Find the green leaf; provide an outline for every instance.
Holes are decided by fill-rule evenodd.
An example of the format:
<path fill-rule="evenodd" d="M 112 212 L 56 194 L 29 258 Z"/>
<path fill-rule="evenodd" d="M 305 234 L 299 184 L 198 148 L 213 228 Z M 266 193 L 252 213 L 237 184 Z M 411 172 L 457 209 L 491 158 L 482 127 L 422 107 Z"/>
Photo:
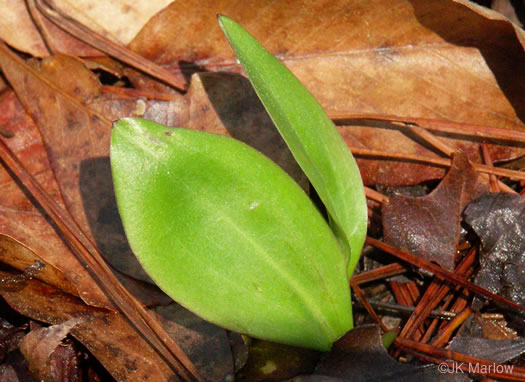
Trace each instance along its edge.
<path fill-rule="evenodd" d="M 273 341 L 325 350 L 352 326 L 350 298 L 344 257 L 331 230 L 306 194 L 283 170 L 257 151 L 233 139 L 192 130 L 169 128 L 152 122 L 136 119 L 123 119 L 114 124 L 111 145 L 111 164 L 117 202 L 123 225 L 131 247 L 146 271 L 161 289 L 182 305 L 207 320 L 232 330 Z"/>
<path fill-rule="evenodd" d="M 219 16 L 219 23 L 263 104 L 289 147 L 295 158 L 315 188 L 330 214 L 332 227 L 348 257 L 348 244 L 351 250 L 348 268 L 349 275 L 352 274 L 361 252 L 366 234 L 367 224 L 367 209 L 363 186 L 358 168 L 351 154 L 334 125 L 317 101 L 291 72 L 273 56 L 254 38 L 236 22 L 226 16 Z"/>

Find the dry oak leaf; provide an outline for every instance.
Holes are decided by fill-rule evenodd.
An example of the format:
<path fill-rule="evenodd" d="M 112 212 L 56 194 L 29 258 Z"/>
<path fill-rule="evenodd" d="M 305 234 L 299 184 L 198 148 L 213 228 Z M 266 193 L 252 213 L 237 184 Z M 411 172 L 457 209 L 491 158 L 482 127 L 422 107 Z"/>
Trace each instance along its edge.
<path fill-rule="evenodd" d="M 222 13 L 238 21 L 289 67 L 315 96 L 329 113 L 346 114 L 380 114 L 440 119 L 511 129 L 524 129 L 525 111 L 525 53 L 520 43 L 521 35 L 510 22 L 494 17 L 490 20 L 491 11 L 481 13 L 466 6 L 466 2 L 435 0 L 358 0 L 273 2 L 269 1 L 207 1 L 175 2 L 151 19 L 129 45 L 132 50 L 186 77 L 193 71 L 226 71 L 241 72 L 233 53 L 217 24 L 215 14 Z M 362 123 L 339 129 L 349 145 L 370 149 L 435 157 L 434 151 L 391 126 L 372 127 Z M 443 177 L 444 169 L 394 161 L 376 161 L 364 159 L 358 160 L 365 184 L 406 185 Z M 465 151 L 471 160 L 480 161 L 477 142 L 447 136 L 442 139 L 451 147 Z M 516 158 L 524 153 L 523 148 L 491 145 L 489 151 L 494 161 Z M 151 82 L 141 81 L 137 86 L 146 86 Z"/>
<path fill-rule="evenodd" d="M 447 269 L 453 270 L 457 244 L 459 239 L 461 218 L 463 210 L 470 201 L 488 190 L 488 182 L 476 173 L 465 154 L 459 152 L 454 155 L 452 166 L 448 173 L 438 186 L 427 196 L 415 198 L 402 195 L 395 195 L 389 198 L 389 202 L 383 203 L 382 213 L 384 240 L 393 246 L 408 251 L 429 261 L 435 262 Z"/>

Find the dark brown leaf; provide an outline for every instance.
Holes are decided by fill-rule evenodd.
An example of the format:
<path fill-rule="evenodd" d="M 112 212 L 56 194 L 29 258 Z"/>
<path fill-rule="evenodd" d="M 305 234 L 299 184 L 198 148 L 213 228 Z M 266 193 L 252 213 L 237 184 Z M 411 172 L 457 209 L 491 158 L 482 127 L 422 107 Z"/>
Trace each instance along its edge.
<path fill-rule="evenodd" d="M 249 354 L 248 361 L 244 367 L 236 376 L 236 380 L 253 382 L 264 381 L 282 381 L 304 373 L 311 373 L 314 369 L 321 355 L 320 353 L 309 349 L 300 348 L 259 340 L 252 340 L 249 350 Z"/>
<path fill-rule="evenodd" d="M 194 364 L 205 379 L 211 381 L 224 381 L 229 379 L 233 379 L 234 375 L 232 353 L 226 332 L 225 330 L 204 320 L 177 304 L 175 303 L 166 306 L 157 307 L 152 311 L 160 321 L 166 331 L 177 343 Z"/>
<path fill-rule="evenodd" d="M 311 381 L 311 382 L 330 381 L 327 377 L 341 381 L 364 382 L 378 381 L 415 382 L 430 382 L 447 381 L 456 382 L 471 381 L 465 374 L 451 374 L 440 372 L 434 367 L 417 366 L 399 363 L 392 359 L 382 344 L 379 327 L 374 324 L 353 329 L 335 343 L 329 355 L 320 362 L 313 376 L 298 377 L 292 381 L 296 382 Z"/>
<path fill-rule="evenodd" d="M 399 195 L 395 195 L 389 198 L 389 203 L 384 203 L 382 209 L 384 240 L 393 246 L 407 251 L 419 256 L 428 261 L 434 261 L 449 270 L 453 270 L 456 251 L 460 230 L 461 214 L 466 205 L 473 199 L 488 190 L 487 182 L 481 179 L 469 163 L 467 157 L 462 153 L 457 153 L 454 158 L 452 167 L 443 180 L 434 191 L 425 197 L 415 198 Z"/>
<path fill-rule="evenodd" d="M 480 257 L 480 269 L 474 280 L 477 284 L 494 293 L 499 294 L 520 305 L 525 307 L 525 197 L 520 195 L 504 194 L 485 194 L 469 204 L 464 213 L 465 220 L 474 230 L 480 238 L 482 245 Z"/>
<path fill-rule="evenodd" d="M 506 340 L 491 340 L 483 338 L 465 337 L 455 337 L 447 348 L 454 351 L 489 360 L 494 362 L 501 363 L 511 360 L 525 353 L 525 339 L 521 338 Z"/>

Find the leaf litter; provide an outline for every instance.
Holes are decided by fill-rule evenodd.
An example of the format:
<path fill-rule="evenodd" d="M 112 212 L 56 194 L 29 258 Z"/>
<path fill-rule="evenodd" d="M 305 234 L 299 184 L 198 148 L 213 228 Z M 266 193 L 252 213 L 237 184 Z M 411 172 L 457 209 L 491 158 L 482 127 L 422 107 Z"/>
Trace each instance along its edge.
<path fill-rule="evenodd" d="M 523 63 L 522 33 L 505 21 L 462 2 L 437 2 L 376 1 L 369 9 L 356 9 L 353 3 L 346 8 L 320 2 L 315 11 L 326 32 L 304 40 L 312 9 L 293 4 L 277 12 L 276 5 L 223 3 L 228 15 L 237 19 L 259 38 L 272 29 L 273 37 L 262 41 L 285 62 L 314 93 L 326 109 L 340 120 L 340 131 L 349 146 L 423 156 L 440 157 L 434 147 L 412 135 L 405 127 L 390 123 L 371 123 L 365 119 L 352 120 L 344 117 L 363 114 L 409 116 L 444 119 L 509 129 L 523 129 Z M 111 203 L 108 174 L 104 169 L 110 120 L 126 116 L 140 116 L 173 126 L 182 126 L 234 136 L 250 143 L 280 164 L 306 187 L 304 177 L 277 136 L 272 135 L 272 126 L 243 76 L 230 73 L 192 73 L 201 70 L 238 72 L 239 68 L 221 46 L 226 43 L 218 38 L 215 20 L 200 7 L 209 5 L 175 3 L 151 20 L 130 46 L 190 81 L 187 95 L 160 94 L 157 101 L 147 89 L 166 89 L 150 79 L 128 72 L 139 93 L 132 95 L 123 88 L 102 88 L 79 60 L 55 56 L 41 62 L 29 61 L 30 71 L 9 61 L 5 49 L 1 59 L 4 72 L 25 108 L 39 126 L 47 149 L 46 153 L 33 123 L 10 91 L 2 94 L 2 128 L 14 132 L 14 137 L 6 140 L 59 204 L 64 204 L 103 250 L 120 259 L 125 251 L 121 232 L 113 228 L 118 217 Z M 0 231 L 28 245 L 24 250 L 15 241 L 9 251 L 27 253 L 32 249 L 37 256 L 56 259 L 51 262 L 73 285 L 88 304 L 109 306 L 105 297 L 82 269 L 69 264 L 74 259 L 49 220 L 19 189 L 11 174 L 2 172 Z M 440 218 L 424 224 L 431 232 L 439 224 L 446 234 L 434 236 L 435 260 L 451 270 L 459 235 L 460 212 L 479 190 L 471 192 L 472 186 L 481 183 L 464 157 L 460 166 L 457 154 L 451 169 L 440 186 L 426 198 L 441 190 L 451 191 L 442 214 L 436 201 L 433 209 Z M 359 162 L 365 182 L 370 185 L 405 186 L 443 177 L 445 170 L 411 161 L 395 161 L 364 157 Z M 454 134 L 437 134 L 449 147 L 463 150 L 471 161 L 479 163 L 481 156 L 477 139 L 466 139 L 459 131 Z M 513 142 L 490 141 L 489 152 L 494 161 L 513 159 L 523 154 L 523 147 Z M 22 314 L 50 324 L 59 324 L 67 318 L 45 320 L 37 311 L 47 305 L 43 301 L 31 313 L 19 306 L 31 302 L 26 299 L 17 304 Z M 502 287 L 501 279 L 512 277 L 511 266 L 507 265 L 509 273 L 501 272 L 494 289 L 512 300 L 515 288 Z M 115 266 L 136 278 L 144 277 L 125 260 Z M 148 46 L 147 33 L 163 24 L 161 36 Z M 60 75 L 67 69 L 86 81 L 83 86 Z M 201 29 L 207 39 L 196 39 L 195 25 L 210 25 L 211 30 Z M 227 360 L 220 375 L 230 375 L 233 361 Z M 225 346 L 223 334 L 217 330 L 226 359 L 232 359 Z M 77 308 L 89 316 L 91 308 L 77 300 Z M 100 347 L 92 346 L 89 351 L 103 359 L 104 355 Z M 115 373 L 123 367 L 105 362 L 104 366 Z M 338 45 L 333 45 L 333 35 L 348 36 Z M 484 259 L 492 259 L 483 243 L 481 275 Z M 44 300 L 56 292 L 44 288 L 40 298 Z M 292 377 L 300 369 L 282 373 L 279 378 Z M 462 349 L 475 356 L 473 342 Z M 346 25 L 353 18 L 354 32 L 349 34 Z M 385 204 L 382 219 L 392 219 Z M 313 358 L 304 370 L 311 370 L 317 362 Z M 260 6 L 267 7 L 262 17 L 250 17 L 260 13 Z M 96 344 L 95 336 L 87 336 L 86 343 Z M 96 240 L 109 231 L 107 242 Z M 49 101 L 58 96 L 60 108 Z M 417 229 L 417 220 L 405 228 Z M 279 19 L 282 28 L 270 27 Z M 503 63 L 498 59 L 503 56 L 513 58 Z M 363 28 L 363 20 L 375 28 Z M 10 294 L 11 303 L 20 290 Z M 263 352 L 259 366 L 266 365 Z M 174 24 L 179 28 L 175 33 L 170 29 Z M 451 173 L 460 178 L 454 182 Z"/>

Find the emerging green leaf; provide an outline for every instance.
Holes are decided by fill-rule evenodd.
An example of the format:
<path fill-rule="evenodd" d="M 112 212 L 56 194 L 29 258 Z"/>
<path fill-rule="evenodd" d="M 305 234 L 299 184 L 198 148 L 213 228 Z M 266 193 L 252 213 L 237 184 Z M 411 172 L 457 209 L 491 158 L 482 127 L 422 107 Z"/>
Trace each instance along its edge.
<path fill-rule="evenodd" d="M 317 101 L 290 71 L 274 57 L 255 39 L 236 22 L 225 16 L 219 16 L 219 23 L 227 37 L 262 102 L 297 161 L 315 188 L 330 214 L 331 224 L 335 234 L 339 238 L 346 255 L 349 259 L 348 272 L 352 274 L 361 252 L 367 230 L 367 209 L 363 186 L 358 168 L 351 154 L 334 125 Z M 348 245 L 352 251 L 349 255 Z"/>
<path fill-rule="evenodd" d="M 111 164 L 118 207 L 131 247 L 148 274 L 172 298 L 205 319 L 232 330 L 273 341 L 325 350 L 352 326 L 350 298 L 344 257 L 332 232 L 306 194 L 284 171 L 257 151 L 233 139 L 192 130 L 169 128 L 152 122 L 136 119 L 122 119 L 115 124 L 111 144 Z"/>

